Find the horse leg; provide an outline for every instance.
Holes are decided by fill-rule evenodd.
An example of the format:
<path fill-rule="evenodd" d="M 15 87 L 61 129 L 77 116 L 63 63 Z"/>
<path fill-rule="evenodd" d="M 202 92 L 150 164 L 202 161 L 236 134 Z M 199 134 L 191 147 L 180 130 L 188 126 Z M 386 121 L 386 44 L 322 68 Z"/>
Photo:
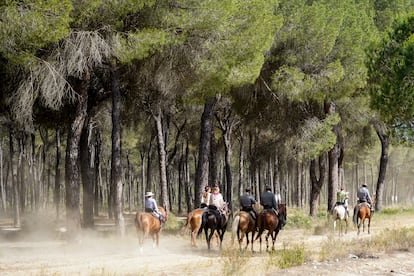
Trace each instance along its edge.
<path fill-rule="evenodd" d="M 208 250 L 210 250 L 210 240 L 208 232 L 208 227 L 205 227 L 204 230 L 206 238 L 206 241 L 208 246 Z"/>
<path fill-rule="evenodd" d="M 253 229 L 251 237 L 251 251 L 254 252 L 253 244 L 254 240 L 254 236 L 255 232 Z"/>
<path fill-rule="evenodd" d="M 369 216 L 368 221 L 368 234 L 370 234 L 370 223 L 371 219 Z"/>
<path fill-rule="evenodd" d="M 277 229 L 273 231 L 272 236 L 272 240 L 273 244 L 272 247 L 272 251 L 275 251 L 275 244 L 276 238 L 278 234 L 279 230 L 277 230 Z"/>
<path fill-rule="evenodd" d="M 345 234 L 347 234 L 348 222 L 348 220 L 346 216 L 345 218 Z"/>
<path fill-rule="evenodd" d="M 269 245 L 268 240 L 270 234 L 270 230 L 269 229 L 267 234 L 266 235 L 266 239 L 265 237 L 266 241 L 266 251 L 267 253 L 269 249 Z"/>

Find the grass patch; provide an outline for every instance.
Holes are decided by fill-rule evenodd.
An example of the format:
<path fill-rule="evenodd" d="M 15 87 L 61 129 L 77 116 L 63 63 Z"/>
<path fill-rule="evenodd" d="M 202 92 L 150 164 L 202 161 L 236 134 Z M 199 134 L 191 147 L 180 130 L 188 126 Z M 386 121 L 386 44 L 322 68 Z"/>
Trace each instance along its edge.
<path fill-rule="evenodd" d="M 295 245 L 291 248 L 287 248 L 284 244 L 284 248 L 278 252 L 279 257 L 277 261 L 277 264 L 279 268 L 283 269 L 303 264 L 306 260 L 305 256 L 305 248 L 304 244 L 299 244 L 301 245 Z"/>
<path fill-rule="evenodd" d="M 243 275 L 247 267 L 248 263 L 248 259 L 251 255 L 250 253 L 245 251 L 241 252 L 239 250 L 229 249 L 225 249 L 222 254 L 223 262 L 223 274 L 226 275 Z"/>

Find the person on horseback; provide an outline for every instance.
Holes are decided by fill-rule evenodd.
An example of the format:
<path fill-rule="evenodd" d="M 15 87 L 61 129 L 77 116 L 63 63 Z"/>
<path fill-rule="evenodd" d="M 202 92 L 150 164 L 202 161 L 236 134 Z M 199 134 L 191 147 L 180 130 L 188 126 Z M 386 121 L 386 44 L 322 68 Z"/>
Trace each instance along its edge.
<path fill-rule="evenodd" d="M 213 188 L 213 191 L 211 195 L 210 194 L 210 199 L 208 207 L 209 211 L 213 212 L 216 216 L 218 221 L 221 221 L 221 217 L 222 211 L 224 207 L 225 203 L 222 195 L 220 192 L 219 186 L 217 185 L 216 184 Z"/>
<path fill-rule="evenodd" d="M 241 211 L 244 211 L 249 213 L 252 217 L 255 222 L 256 222 L 257 215 L 256 212 L 253 207 L 256 202 L 256 201 L 251 193 L 251 188 L 249 187 L 245 189 L 245 191 L 246 193 L 240 196 L 239 200 L 240 202 Z"/>
<path fill-rule="evenodd" d="M 278 203 L 277 203 L 275 194 L 272 191 L 271 187 L 268 185 L 266 185 L 266 191 L 261 194 L 260 199 L 260 203 L 263 207 L 266 210 L 270 210 L 274 212 L 278 217 L 279 221 L 280 229 L 282 229 L 286 223 L 286 219 L 285 219 L 284 215 L 279 212 L 278 211 Z"/>
<path fill-rule="evenodd" d="M 211 187 L 208 185 L 206 185 L 204 189 L 205 190 L 202 195 L 201 200 L 200 208 L 204 208 L 208 206 L 210 200 L 211 194 Z"/>
<path fill-rule="evenodd" d="M 153 198 L 154 194 L 151 192 L 146 192 L 145 197 L 145 212 L 150 213 L 155 217 L 159 219 L 160 221 L 161 226 L 163 226 L 163 216 L 159 210 L 155 199 Z"/>
<path fill-rule="evenodd" d="M 367 203 L 372 212 L 374 207 L 372 204 L 372 201 L 369 190 L 368 191 L 367 185 L 365 182 L 359 189 L 357 193 L 358 200 L 357 203 L 359 203 L 355 206 L 354 211 L 354 222 L 356 217 L 361 203 Z"/>
<path fill-rule="evenodd" d="M 337 200 L 336 205 L 343 205 L 345 209 L 348 216 L 349 216 L 348 204 L 349 194 L 349 193 L 345 191 L 343 186 L 342 185 L 339 191 L 338 191 L 336 195 L 337 195 Z"/>

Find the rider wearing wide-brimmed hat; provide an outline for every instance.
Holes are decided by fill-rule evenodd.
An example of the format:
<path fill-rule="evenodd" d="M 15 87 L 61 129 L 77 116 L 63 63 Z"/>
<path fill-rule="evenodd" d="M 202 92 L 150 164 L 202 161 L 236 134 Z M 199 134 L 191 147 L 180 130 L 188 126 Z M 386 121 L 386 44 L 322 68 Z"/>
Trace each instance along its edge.
<path fill-rule="evenodd" d="M 240 195 L 239 201 L 240 203 L 240 210 L 243 211 L 248 212 L 252 217 L 256 222 L 257 215 L 256 212 L 253 207 L 256 203 L 256 201 L 251 193 L 251 188 L 249 187 L 248 186 L 245 190 L 245 194 Z"/>
<path fill-rule="evenodd" d="M 163 216 L 161 212 L 159 210 L 155 199 L 153 198 L 154 194 L 150 191 L 151 192 L 146 192 L 145 197 L 145 212 L 146 212 L 150 213 L 156 217 L 160 220 L 161 225 L 163 225 Z"/>
<path fill-rule="evenodd" d="M 374 212 L 372 201 L 369 190 L 368 191 L 367 184 L 365 183 L 363 183 L 361 187 L 358 189 L 357 194 L 358 199 L 357 204 L 354 209 L 354 221 L 356 221 L 355 219 L 358 213 L 359 209 L 361 203 L 367 203 L 372 212 L 373 210 Z"/>
<path fill-rule="evenodd" d="M 211 187 L 208 185 L 207 184 L 204 188 L 204 191 L 201 198 L 201 203 L 200 208 L 204 208 L 208 206 L 210 200 L 211 194 Z"/>

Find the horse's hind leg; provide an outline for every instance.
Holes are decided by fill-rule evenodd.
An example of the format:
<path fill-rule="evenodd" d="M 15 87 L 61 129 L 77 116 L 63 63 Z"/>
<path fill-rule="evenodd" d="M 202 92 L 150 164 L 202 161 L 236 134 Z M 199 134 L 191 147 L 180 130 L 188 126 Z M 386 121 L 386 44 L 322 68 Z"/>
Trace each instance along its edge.
<path fill-rule="evenodd" d="M 370 234 L 370 224 L 371 220 L 372 219 L 368 218 L 368 234 Z"/>

